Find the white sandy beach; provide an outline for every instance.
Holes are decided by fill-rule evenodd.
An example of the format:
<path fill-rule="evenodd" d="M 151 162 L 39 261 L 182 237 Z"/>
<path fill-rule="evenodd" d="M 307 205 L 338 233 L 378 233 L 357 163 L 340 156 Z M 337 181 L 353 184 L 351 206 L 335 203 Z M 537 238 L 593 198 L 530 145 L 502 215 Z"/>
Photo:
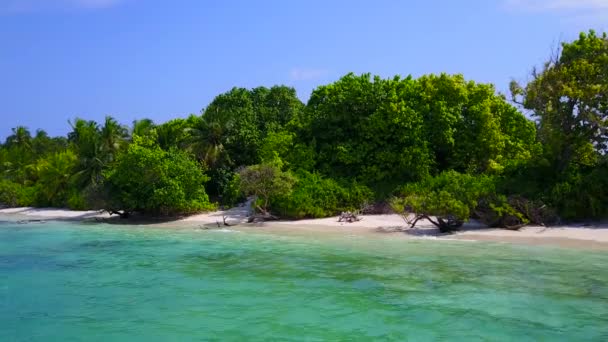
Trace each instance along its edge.
<path fill-rule="evenodd" d="M 459 232 L 447 235 L 440 233 L 430 222 L 420 221 L 415 228 L 409 230 L 400 215 L 362 215 L 360 221 L 351 223 L 339 222 L 337 217 L 291 221 L 276 221 L 257 224 L 246 223 L 249 209 L 246 205 L 227 210 L 198 214 L 174 221 L 151 224 L 160 227 L 203 227 L 208 228 L 223 227 L 223 218 L 229 224 L 245 230 L 254 229 L 278 234 L 285 233 L 320 234 L 324 233 L 339 234 L 376 235 L 393 236 L 397 238 L 417 238 L 440 237 L 444 239 L 457 239 L 547 245 L 608 250 L 608 225 L 602 224 L 587 226 L 561 226 L 551 227 L 529 226 L 516 231 L 487 228 L 473 221 L 466 223 Z M 110 218 L 109 214 L 97 211 L 77 211 L 49 208 L 10 208 L 0 210 L 0 219 L 23 220 L 85 220 Z"/>

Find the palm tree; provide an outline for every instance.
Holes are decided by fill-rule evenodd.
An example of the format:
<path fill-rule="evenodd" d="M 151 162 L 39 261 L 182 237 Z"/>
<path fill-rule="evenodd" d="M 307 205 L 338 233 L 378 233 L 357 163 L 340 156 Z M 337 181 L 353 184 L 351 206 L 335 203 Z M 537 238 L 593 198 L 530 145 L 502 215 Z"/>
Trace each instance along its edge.
<path fill-rule="evenodd" d="M 104 165 L 104 161 L 101 154 L 101 133 L 98 124 L 94 121 L 88 121 L 77 117 L 73 123 L 69 122 L 73 130 L 68 135 L 68 140 L 71 146 L 76 153 L 78 159 L 75 176 L 82 188 L 92 183 L 96 183 L 100 180 L 101 171 Z"/>
<path fill-rule="evenodd" d="M 137 120 L 133 121 L 133 125 L 131 131 L 131 135 L 144 136 L 149 135 L 151 131 L 155 128 L 155 126 L 154 122 L 150 119 L 144 118 L 146 119 Z"/>
<path fill-rule="evenodd" d="M 31 168 L 37 156 L 34 153 L 32 149 L 32 137 L 28 129 L 22 125 L 11 129 L 13 134 L 8 137 L 4 146 L 5 148 L 6 154 L 2 167 L 6 176 L 19 183 L 24 184 L 31 178 Z"/>
<path fill-rule="evenodd" d="M 38 184 L 43 185 L 39 188 L 48 205 L 59 206 L 65 205 L 70 183 L 73 173 L 73 169 L 77 162 L 77 157 L 72 151 L 68 150 L 67 151 L 51 154 L 37 163 L 36 167 L 38 175 Z"/>
<path fill-rule="evenodd" d="M 129 136 L 128 128 L 119 124 L 112 116 L 106 116 L 104 124 L 100 131 L 102 155 L 104 163 L 107 163 L 113 161 L 118 151 L 124 146 Z"/>
<path fill-rule="evenodd" d="M 203 118 L 199 118 L 195 125 L 185 129 L 186 137 L 185 146 L 187 150 L 194 154 L 197 158 L 205 163 L 208 167 L 213 168 L 217 167 L 220 163 L 225 162 L 229 163 L 230 161 L 223 144 L 225 128 L 226 127 L 216 120 L 209 122 Z"/>
<path fill-rule="evenodd" d="M 31 142 L 32 138 L 30 132 L 26 127 L 22 126 L 18 126 L 12 129 L 13 134 L 6 139 L 6 143 L 7 147 L 15 146 L 28 150 L 31 148 Z"/>

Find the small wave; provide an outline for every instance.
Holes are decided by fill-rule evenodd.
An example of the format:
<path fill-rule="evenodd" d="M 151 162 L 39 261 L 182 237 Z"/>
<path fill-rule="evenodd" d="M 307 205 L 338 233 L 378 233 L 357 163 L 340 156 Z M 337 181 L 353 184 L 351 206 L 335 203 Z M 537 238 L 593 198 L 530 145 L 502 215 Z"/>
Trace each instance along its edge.
<path fill-rule="evenodd" d="M 241 231 L 239 231 L 230 229 L 222 228 L 223 229 L 219 229 L 209 230 L 214 232 L 229 233 L 237 233 Z"/>
<path fill-rule="evenodd" d="M 424 236 L 419 236 L 413 237 L 414 239 L 429 240 L 448 241 L 454 241 L 459 242 L 457 241 L 468 242 L 478 242 L 478 240 L 468 239 L 461 239 L 449 238 L 437 236 L 430 235 L 426 235 Z"/>

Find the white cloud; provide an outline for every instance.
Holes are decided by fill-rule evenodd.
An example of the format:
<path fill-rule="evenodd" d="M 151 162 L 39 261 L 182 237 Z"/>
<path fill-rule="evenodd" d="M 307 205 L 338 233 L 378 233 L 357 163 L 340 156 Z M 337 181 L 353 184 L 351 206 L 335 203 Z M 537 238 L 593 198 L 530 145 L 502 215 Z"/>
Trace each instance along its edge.
<path fill-rule="evenodd" d="M 608 11 L 608 0 L 504 0 L 504 3 L 507 8 L 514 10 L 533 11 L 537 12 L 556 11 Z"/>
<path fill-rule="evenodd" d="M 120 4 L 126 0 L 0 0 L 0 13 L 15 13 L 32 12 L 44 10 L 62 10 L 85 9 L 99 9 L 111 7 Z"/>
<path fill-rule="evenodd" d="M 579 30 L 585 30 L 592 28 L 602 31 L 608 29 L 607 22 L 608 24 L 608 0 L 502 0 L 503 8 L 512 13 L 530 13 L 538 15 L 550 15 L 560 17 L 560 21 L 569 26 L 575 27 Z"/>
<path fill-rule="evenodd" d="M 327 75 L 328 71 L 324 69 L 306 68 L 293 68 L 289 74 L 291 79 L 295 81 L 302 81 L 315 80 Z"/>

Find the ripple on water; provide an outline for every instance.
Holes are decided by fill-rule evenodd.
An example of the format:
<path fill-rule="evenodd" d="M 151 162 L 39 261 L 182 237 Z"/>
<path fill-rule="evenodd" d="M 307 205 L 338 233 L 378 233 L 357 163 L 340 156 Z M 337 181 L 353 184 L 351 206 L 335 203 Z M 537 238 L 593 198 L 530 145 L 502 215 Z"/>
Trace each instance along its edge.
<path fill-rule="evenodd" d="M 167 231 L 55 223 L 46 228 L 0 229 L 0 340 L 111 340 L 115 341 L 152 340 L 331 340 L 572 340 L 599 341 L 608 340 L 608 254 L 557 249 L 429 240 L 403 241 L 360 239 L 328 239 L 278 236 L 267 234 L 218 234 L 195 231 Z"/>

